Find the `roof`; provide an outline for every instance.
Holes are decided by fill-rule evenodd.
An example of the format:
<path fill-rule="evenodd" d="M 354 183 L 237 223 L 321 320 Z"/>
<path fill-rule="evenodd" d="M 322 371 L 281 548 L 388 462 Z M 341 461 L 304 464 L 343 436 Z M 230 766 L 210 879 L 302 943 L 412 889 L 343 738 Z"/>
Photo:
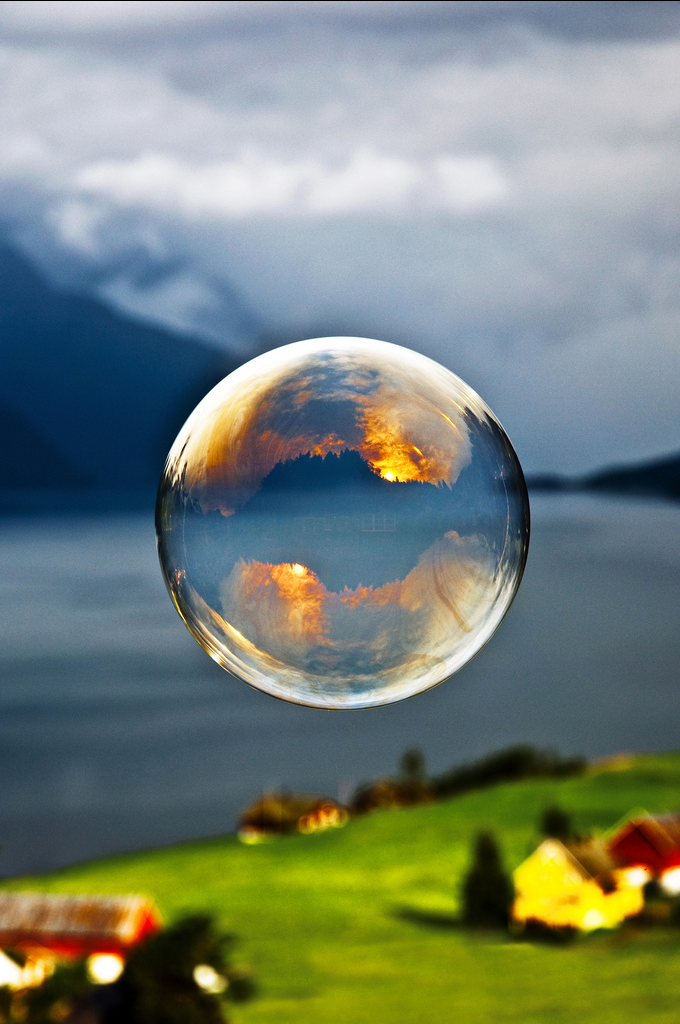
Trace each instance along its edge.
<path fill-rule="evenodd" d="M 659 871 L 671 862 L 675 862 L 680 856 L 680 814 L 667 814 L 660 816 L 644 815 L 629 818 L 609 841 L 609 850 L 619 863 L 639 862 L 647 864 Z"/>
<path fill-rule="evenodd" d="M 585 874 L 585 877 L 591 877 L 596 878 L 612 870 L 616 866 L 603 841 L 597 838 L 591 837 L 583 840 L 569 842 L 564 845 L 572 858 Z"/>
<path fill-rule="evenodd" d="M 522 876 L 526 868 L 537 863 L 544 865 L 553 864 L 558 865 L 570 875 L 571 885 L 579 881 L 597 880 L 608 875 L 615 866 L 602 841 L 595 838 L 590 838 L 577 842 L 566 844 L 554 838 L 547 838 L 539 846 L 514 872 L 516 879 Z"/>
<path fill-rule="evenodd" d="M 41 946 L 56 952 L 75 954 L 93 952 L 122 951 L 135 945 L 148 935 L 161 929 L 161 920 L 158 910 L 150 900 L 140 895 L 117 896 L 80 896 L 28 893 L 0 893 L 0 947 Z"/>

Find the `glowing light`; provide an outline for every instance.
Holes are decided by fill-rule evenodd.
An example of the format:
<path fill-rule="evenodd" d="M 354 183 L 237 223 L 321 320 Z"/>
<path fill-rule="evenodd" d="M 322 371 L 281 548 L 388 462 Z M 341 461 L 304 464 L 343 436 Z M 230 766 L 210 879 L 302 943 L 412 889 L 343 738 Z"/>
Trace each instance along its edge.
<path fill-rule="evenodd" d="M 23 972 L 17 963 L 0 950 L 0 986 L 8 986 L 13 989 L 21 987 L 23 976 Z"/>
<path fill-rule="evenodd" d="M 605 915 L 597 909 L 591 908 L 584 915 L 582 921 L 582 926 L 584 930 L 594 930 L 603 926 L 606 920 Z"/>
<path fill-rule="evenodd" d="M 297 830 L 304 834 L 309 834 L 315 831 L 342 827 L 347 823 L 349 816 L 345 809 L 331 804 L 323 805 L 315 810 L 300 817 L 297 824 Z"/>
<path fill-rule="evenodd" d="M 119 956 L 115 954 L 93 954 L 87 959 L 86 966 L 88 977 L 95 984 L 103 985 L 115 982 L 122 974 L 124 967 L 124 960 Z"/>
<path fill-rule="evenodd" d="M 206 964 L 200 964 L 195 967 L 193 971 L 193 978 L 198 987 L 207 992 L 213 994 L 220 994 L 225 991 L 228 986 L 228 982 L 226 978 L 218 973 L 214 968 Z"/>
<path fill-rule="evenodd" d="M 255 845 L 265 843 L 272 842 L 279 838 L 278 833 L 267 832 L 246 826 L 238 831 L 237 837 L 240 842 L 246 845 Z"/>
<path fill-rule="evenodd" d="M 174 603 L 192 633 L 219 664 L 248 683 L 284 699 L 318 707 L 353 708 L 391 703 L 438 684 L 462 667 L 490 638 L 512 601 L 523 572 L 528 543 L 528 502 L 522 473 L 506 435 L 485 403 L 448 370 L 404 348 L 364 339 L 329 338 L 285 346 L 245 364 L 214 388 L 190 417 L 171 450 L 159 489 L 157 527 L 161 565 Z"/>
<path fill-rule="evenodd" d="M 622 874 L 623 880 L 626 885 L 637 888 L 645 885 L 651 879 L 651 873 L 647 867 L 640 865 L 623 870 Z"/>
<path fill-rule="evenodd" d="M 660 881 L 662 889 L 669 895 L 674 896 L 680 894 L 680 867 L 674 867 L 664 872 L 661 877 Z"/>
<path fill-rule="evenodd" d="M 31 955 L 26 958 L 23 968 L 0 950 L 0 986 L 7 986 L 13 990 L 39 987 L 54 971 L 54 961 L 51 957 L 43 955 L 36 957 Z"/>

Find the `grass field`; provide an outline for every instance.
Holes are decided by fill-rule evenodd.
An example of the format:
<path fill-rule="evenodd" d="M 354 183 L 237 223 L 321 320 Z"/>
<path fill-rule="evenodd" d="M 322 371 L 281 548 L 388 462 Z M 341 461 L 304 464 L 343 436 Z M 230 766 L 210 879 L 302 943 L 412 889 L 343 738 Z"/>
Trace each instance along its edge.
<path fill-rule="evenodd" d="M 597 932 L 564 948 L 509 941 L 502 933 L 479 935 L 427 922 L 428 914 L 454 917 L 460 881 L 468 863 L 472 838 L 480 828 L 492 828 L 501 843 L 507 868 L 514 868 L 537 843 L 536 827 L 543 809 L 554 802 L 572 812 L 578 830 L 603 832 L 636 806 L 653 812 L 680 809 L 680 754 L 643 756 L 560 781 L 533 781 L 499 786 L 434 805 L 379 813 L 351 822 L 345 829 L 290 838 L 259 846 L 243 846 L 230 836 L 99 861 L 44 876 L 3 881 L 3 889 L 101 893 L 145 892 L 155 898 L 167 921 L 187 910 L 206 909 L 216 914 L 225 929 L 239 936 L 236 960 L 253 968 L 260 992 L 253 1002 L 233 1009 L 236 1024 L 425 1024 L 492 1022 L 626 1024 L 676 1024 L 680 1017 L 680 930 Z"/>

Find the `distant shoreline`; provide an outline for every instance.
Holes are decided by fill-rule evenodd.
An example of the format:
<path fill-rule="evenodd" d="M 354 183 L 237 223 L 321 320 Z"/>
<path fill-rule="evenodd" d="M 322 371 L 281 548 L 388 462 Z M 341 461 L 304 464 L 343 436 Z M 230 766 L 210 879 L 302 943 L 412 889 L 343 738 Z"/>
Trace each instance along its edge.
<path fill-rule="evenodd" d="M 605 468 L 586 475 L 569 476 L 552 473 L 530 474 L 525 478 L 529 492 L 557 493 L 593 493 L 618 497 L 680 501 L 680 454 L 675 454 L 639 463 Z M 0 516 L 27 515 L 119 514 L 152 512 L 155 505 L 156 490 L 150 487 L 129 490 L 95 488 L 0 488 Z"/>
<path fill-rule="evenodd" d="M 674 454 L 669 456 L 632 465 L 617 466 L 601 470 L 582 476 L 570 477 L 549 473 L 528 476 L 526 482 L 530 491 L 556 492 L 592 492 L 624 497 L 657 498 L 674 501 L 680 501 L 680 455 Z"/>

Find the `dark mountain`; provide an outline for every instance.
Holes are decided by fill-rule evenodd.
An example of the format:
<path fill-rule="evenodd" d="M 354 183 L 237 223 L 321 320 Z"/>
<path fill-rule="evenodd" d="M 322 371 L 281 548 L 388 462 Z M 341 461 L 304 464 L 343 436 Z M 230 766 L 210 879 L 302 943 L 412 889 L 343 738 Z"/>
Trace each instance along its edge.
<path fill-rule="evenodd" d="M 254 514 L 270 512 L 310 516 L 365 513 L 378 514 L 399 513 L 401 517 L 422 519 L 427 513 L 450 516 L 453 512 L 459 520 L 475 519 L 498 512 L 490 496 L 503 500 L 505 492 L 489 478 L 488 469 L 478 458 L 463 470 L 454 487 L 417 481 L 388 481 L 375 472 L 356 450 L 345 449 L 338 454 L 329 453 L 324 456 L 303 454 L 294 459 L 277 464 L 263 480 L 258 491 L 247 504 L 246 510 Z"/>
<path fill-rule="evenodd" d="M 167 452 L 183 421 L 199 399 L 238 364 L 234 358 L 199 341 L 136 322 L 87 297 L 59 292 L 44 281 L 22 256 L 6 247 L 0 249 L 0 406 L 2 410 L 3 452 L 0 464 L 0 506 L 3 492 L 85 487 L 91 491 L 154 494 Z"/>
<path fill-rule="evenodd" d="M 637 464 L 604 469 L 582 477 L 570 478 L 557 475 L 546 475 L 529 478 L 527 482 L 531 490 L 556 491 L 593 491 L 624 495 L 680 500 L 680 455 L 673 455 Z"/>
<path fill-rule="evenodd" d="M 299 518 L 322 517 L 391 516 L 398 515 L 405 522 L 414 518 L 422 521 L 424 514 L 430 513 L 436 518 L 442 514 L 450 516 L 454 498 L 449 487 L 414 481 L 388 481 L 375 472 L 356 450 L 346 449 L 337 454 L 329 453 L 324 456 L 303 454 L 294 459 L 277 464 L 262 482 L 258 491 L 244 507 L 245 518 L 270 515 Z"/>
<path fill-rule="evenodd" d="M 377 586 L 407 577 L 423 553 L 448 531 L 456 530 L 462 537 L 481 532 L 492 547 L 499 548 L 505 541 L 505 519 L 498 514 L 497 501 L 505 505 L 505 493 L 475 460 L 462 473 L 453 487 L 422 482 L 387 481 L 374 472 L 357 451 L 346 450 L 321 456 L 306 454 L 276 465 L 243 508 L 227 519 L 218 512 L 200 513 L 200 502 L 194 514 L 189 512 L 184 526 L 185 538 L 200 533 L 201 541 L 192 546 L 196 560 L 191 568 L 203 582 L 202 594 L 218 601 L 217 591 L 211 593 L 212 582 L 225 579 L 237 558 L 265 563 L 300 563 L 313 570 L 332 592 L 361 584 Z"/>
<path fill-rule="evenodd" d="M 658 496 L 680 501 L 680 455 L 674 455 L 629 467 L 614 467 L 588 476 L 581 482 L 581 486 L 591 490 L 606 491 L 625 494 Z"/>
<path fill-rule="evenodd" d="M 22 415 L 0 406 L 0 436 L 2 440 L 2 459 L 0 463 L 0 489 L 12 489 L 34 488 L 36 479 L 40 479 L 42 487 L 52 490 L 67 490 L 87 488 L 91 482 L 86 475 L 74 469 L 53 444 Z"/>
<path fill-rule="evenodd" d="M 343 495 L 354 490 L 361 494 L 364 499 L 380 494 L 386 496 L 394 493 L 394 485 L 380 477 L 355 450 L 345 449 L 337 454 L 328 452 L 325 456 L 303 454 L 293 459 L 276 464 L 262 482 L 258 491 L 248 504 L 253 509 L 267 509 L 273 504 L 278 511 L 288 500 L 295 503 L 295 507 L 299 510 L 301 501 L 306 508 L 321 514 L 330 514 L 337 509 L 338 496 L 334 492 L 342 491 Z"/>

